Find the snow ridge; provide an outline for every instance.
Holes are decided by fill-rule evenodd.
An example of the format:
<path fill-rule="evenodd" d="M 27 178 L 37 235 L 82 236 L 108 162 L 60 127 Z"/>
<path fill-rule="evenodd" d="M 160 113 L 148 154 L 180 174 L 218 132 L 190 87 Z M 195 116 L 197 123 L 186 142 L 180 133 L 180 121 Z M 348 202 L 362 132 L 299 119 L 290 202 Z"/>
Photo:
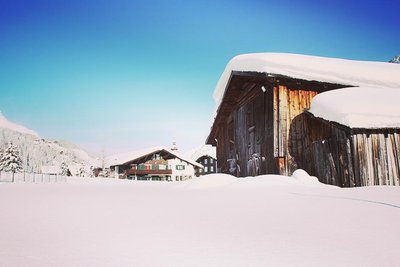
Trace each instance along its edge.
<path fill-rule="evenodd" d="M 32 135 L 38 138 L 40 138 L 39 134 L 34 131 L 23 126 L 9 121 L 3 114 L 0 110 L 0 128 L 4 128 L 12 130 L 18 132 Z"/>

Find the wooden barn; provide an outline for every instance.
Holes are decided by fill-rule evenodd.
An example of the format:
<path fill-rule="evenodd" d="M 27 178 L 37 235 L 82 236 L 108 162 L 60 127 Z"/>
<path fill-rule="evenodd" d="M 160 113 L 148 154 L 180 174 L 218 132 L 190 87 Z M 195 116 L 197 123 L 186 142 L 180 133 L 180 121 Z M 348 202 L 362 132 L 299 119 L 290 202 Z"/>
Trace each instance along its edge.
<path fill-rule="evenodd" d="M 228 173 L 241 177 L 263 174 L 276 174 L 291 175 L 295 169 L 301 168 L 318 177 L 323 182 L 345 186 L 349 186 L 371 184 L 371 180 L 356 182 L 364 178 L 354 176 L 354 169 L 363 170 L 364 158 L 353 169 L 353 178 L 342 168 L 333 164 L 343 161 L 343 157 L 329 165 L 321 161 L 316 165 L 310 161 L 310 156 L 317 157 L 314 152 L 323 153 L 325 158 L 329 158 L 330 151 L 313 148 L 315 141 L 322 142 L 323 129 L 316 126 L 314 130 L 310 130 L 310 122 L 314 117 L 304 112 L 310 109 L 313 98 L 320 93 L 347 87 L 368 86 L 398 88 L 400 91 L 400 66 L 387 63 L 367 62 L 278 53 L 262 53 L 237 56 L 229 62 L 217 85 L 214 95 L 217 105 L 214 121 L 206 143 L 217 147 L 218 168 L 221 172 Z M 380 160 L 381 154 L 365 152 L 357 155 L 367 155 L 370 161 Z M 368 148 L 360 140 L 356 146 L 360 151 Z M 344 142 L 341 135 L 335 136 L 332 132 L 332 140 Z M 353 161 L 355 156 L 348 154 L 349 161 Z M 392 132 L 392 129 L 380 129 L 384 132 Z M 321 139 L 312 135 L 321 135 Z M 365 138 L 370 137 L 365 131 Z M 363 138 L 364 142 L 371 142 Z"/>

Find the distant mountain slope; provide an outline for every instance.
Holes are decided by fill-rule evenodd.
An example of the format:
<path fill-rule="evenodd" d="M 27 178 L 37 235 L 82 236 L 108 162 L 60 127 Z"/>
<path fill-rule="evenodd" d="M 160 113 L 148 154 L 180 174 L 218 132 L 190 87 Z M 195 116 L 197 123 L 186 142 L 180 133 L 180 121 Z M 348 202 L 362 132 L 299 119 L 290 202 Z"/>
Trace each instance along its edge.
<path fill-rule="evenodd" d="M 25 127 L 9 121 L 7 119 L 0 110 L 0 128 L 4 128 L 12 130 L 18 132 L 32 135 L 38 138 L 39 138 L 39 135 L 34 131 Z"/>
<path fill-rule="evenodd" d="M 9 142 L 11 142 L 18 147 L 18 151 L 21 157 L 23 164 L 23 169 L 27 172 L 31 172 L 40 173 L 43 166 L 60 166 L 62 162 L 66 163 L 72 174 L 76 174 L 82 166 L 88 173 L 91 166 L 98 167 L 99 163 L 98 159 L 90 155 L 85 151 L 74 144 L 66 141 L 45 140 L 40 138 L 38 134 L 34 131 L 9 121 L 5 118 L 3 114 L 0 114 L 0 152 L 6 148 Z"/>

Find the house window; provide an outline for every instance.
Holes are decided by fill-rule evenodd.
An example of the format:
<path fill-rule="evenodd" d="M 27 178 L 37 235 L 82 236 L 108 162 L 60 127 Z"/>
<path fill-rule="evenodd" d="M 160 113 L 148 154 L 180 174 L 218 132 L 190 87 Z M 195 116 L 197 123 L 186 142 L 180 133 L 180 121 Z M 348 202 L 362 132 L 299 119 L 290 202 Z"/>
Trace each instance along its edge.
<path fill-rule="evenodd" d="M 208 158 L 204 159 L 204 164 L 207 164 L 208 163 L 208 159 L 206 159 Z"/>
<path fill-rule="evenodd" d="M 213 158 L 210 158 L 210 163 L 213 164 Z"/>
<path fill-rule="evenodd" d="M 185 166 L 183 165 L 176 165 L 176 170 L 185 170 Z"/>
<path fill-rule="evenodd" d="M 206 173 L 207 171 L 208 173 L 208 167 L 207 166 L 204 168 Z"/>
<path fill-rule="evenodd" d="M 214 171 L 214 167 L 212 165 L 210 168 L 210 172 L 213 172 Z"/>

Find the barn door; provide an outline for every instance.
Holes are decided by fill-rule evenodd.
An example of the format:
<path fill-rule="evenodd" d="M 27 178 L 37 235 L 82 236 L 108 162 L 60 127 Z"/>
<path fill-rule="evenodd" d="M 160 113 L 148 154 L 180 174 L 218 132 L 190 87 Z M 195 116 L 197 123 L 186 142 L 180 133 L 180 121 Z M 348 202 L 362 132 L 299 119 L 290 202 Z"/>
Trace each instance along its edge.
<path fill-rule="evenodd" d="M 248 156 L 249 156 L 247 164 L 247 174 L 251 176 L 255 176 L 259 174 L 260 165 L 258 160 L 257 160 L 259 153 L 256 153 L 256 135 L 255 137 L 256 130 L 255 132 L 256 126 L 252 126 L 248 128 L 248 133 L 249 137 L 248 142 Z"/>

